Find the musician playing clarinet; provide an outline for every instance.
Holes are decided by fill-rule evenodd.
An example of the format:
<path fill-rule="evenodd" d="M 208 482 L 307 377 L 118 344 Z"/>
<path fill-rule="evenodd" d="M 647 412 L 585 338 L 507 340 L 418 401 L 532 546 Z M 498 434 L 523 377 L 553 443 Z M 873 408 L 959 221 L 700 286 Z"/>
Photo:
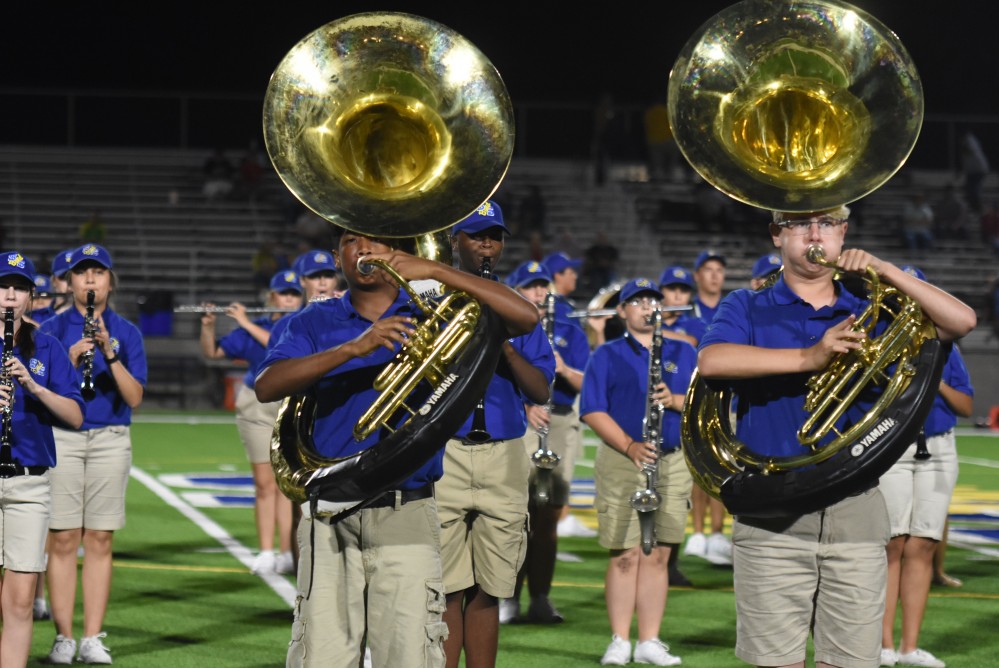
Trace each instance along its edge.
<path fill-rule="evenodd" d="M 765 457 L 801 454 L 796 430 L 810 417 L 804 406 L 808 377 L 826 367 L 836 354 L 860 349 L 866 335 L 852 326 L 869 301 L 851 292 L 835 275 L 835 270 L 863 274 L 872 269 L 880 279 L 913 299 L 936 326 L 939 338 L 946 342 L 963 336 L 975 326 L 975 312 L 955 297 L 902 271 L 898 266 L 860 249 L 845 249 L 849 210 L 846 206 L 815 212 L 774 212 L 768 232 L 783 261 L 782 275 L 772 286 L 756 291 L 741 289 L 726 295 L 699 345 L 698 370 L 705 379 L 739 383 L 737 438 L 753 452 Z M 815 512 L 780 518 L 735 515 L 732 534 L 737 623 L 736 657 L 755 666 L 805 666 L 809 632 L 812 636 L 816 667 L 873 668 L 879 665 L 886 586 L 886 548 L 891 530 L 883 496 L 876 484 Z M 816 245 L 833 268 L 809 259 L 809 248 Z"/>
<path fill-rule="evenodd" d="M 111 310 L 110 300 L 118 285 L 110 253 L 100 245 L 86 244 L 73 251 L 68 276 L 74 307 L 46 321 L 40 330 L 56 337 L 68 351 L 82 387 L 93 387 L 94 397 L 86 402 L 85 419 L 79 432 L 58 427 L 54 429 L 59 465 L 51 474 L 53 498 L 49 542 L 48 581 L 53 621 L 57 632 L 49 658 L 51 664 L 71 664 L 75 659 L 84 663 L 111 663 L 112 659 L 104 640 L 103 622 L 110 594 L 112 571 L 112 548 L 114 532 L 125 526 L 125 495 L 131 464 L 130 424 L 133 410 L 142 402 L 147 376 L 147 363 L 140 329 Z M 77 649 L 73 625 L 77 586 L 77 550 L 84 547 L 82 587 L 84 606 L 82 638 Z"/>
<path fill-rule="evenodd" d="M 278 489 L 270 462 L 270 441 L 280 406 L 280 402 L 262 403 L 256 399 L 253 385 L 275 324 L 285 315 L 302 307 L 303 290 L 297 273 L 286 269 L 273 275 L 269 284 L 268 305 L 275 310 L 250 321 L 244 306 L 237 302 L 229 305 L 224 312 L 239 325 L 221 338 L 216 338 L 216 315 L 210 310 L 201 317 L 200 345 L 205 359 L 241 359 L 247 362 L 248 368 L 236 397 L 236 423 L 252 472 L 254 483 L 254 508 L 259 550 L 251 569 L 255 574 L 274 573 L 289 574 L 294 569 L 291 542 L 292 515 L 290 502 Z M 274 550 L 275 529 L 278 534 L 278 552 Z"/>
<path fill-rule="evenodd" d="M 579 326 L 553 308 L 551 324 L 551 337 L 554 347 L 556 373 L 550 406 L 540 406 L 530 403 L 524 404 L 529 424 L 537 435 L 544 433 L 545 448 L 559 456 L 559 462 L 551 471 L 547 498 L 540 498 L 537 490 L 539 473 L 537 466 L 531 466 L 529 506 L 530 522 L 526 560 L 519 573 L 514 597 L 500 602 L 500 623 L 507 623 L 516 620 L 539 624 L 561 623 L 564 619 L 549 599 L 555 569 L 557 549 L 557 524 L 564 508 L 569 502 L 570 488 L 577 454 L 581 446 L 581 426 L 574 404 L 582 384 L 583 372 L 589 357 L 589 345 L 585 334 Z M 517 267 L 507 282 L 543 312 L 543 324 L 547 332 L 549 315 L 545 312 L 553 278 L 545 264 L 531 261 Z M 526 616 L 520 617 L 519 600 L 525 576 L 530 596 L 530 603 Z M 539 449 L 539 439 L 529 431 L 523 440 L 529 457 Z"/>
<path fill-rule="evenodd" d="M 401 668 L 443 667 L 446 629 L 442 619 L 445 604 L 441 570 L 440 531 L 434 488 L 443 471 L 440 451 L 407 479 L 350 516 L 334 521 L 337 512 L 319 499 L 315 511 L 305 502 L 299 527 L 298 597 L 286 665 L 355 668 L 361 664 L 366 638 L 374 665 Z M 350 231 L 339 232 L 335 259 L 350 287 L 342 297 L 313 303 L 289 318 L 280 340 L 273 341 L 254 385 L 259 401 L 268 402 L 297 394 L 310 394 L 317 404 L 313 435 L 316 450 L 322 457 L 347 457 L 377 444 L 380 433 L 356 441 L 353 427 L 379 396 L 371 383 L 415 331 L 420 313 L 408 295 L 382 268 L 362 274 L 357 261 L 367 259 L 386 261 L 406 280 L 427 279 L 466 293 L 498 314 L 510 336 L 518 336 L 538 328 L 538 310 L 507 287 L 398 250 L 400 240 L 375 238 Z"/>
<path fill-rule="evenodd" d="M 32 262 L 18 251 L 0 252 L 0 313 L 3 317 L 3 352 L 0 358 L 0 414 L 2 418 L 0 445 L 0 537 L 3 547 L 0 553 L 0 613 L 3 623 L 0 639 L 0 665 L 14 667 L 27 665 L 33 629 L 32 606 L 37 578 L 44 577 L 46 544 L 51 506 L 50 469 L 56 465 L 56 448 L 52 432 L 54 423 L 74 430 L 83 423 L 83 403 L 77 378 L 65 349 L 53 337 L 38 331 L 35 325 L 24 319 L 32 299 L 34 271 Z"/>
<path fill-rule="evenodd" d="M 504 342 L 500 362 L 481 403 L 445 447 L 443 477 L 438 486 L 437 497 L 441 523 L 441 541 L 447 608 L 444 616 L 450 634 L 445 644 L 448 668 L 456 668 L 463 650 L 467 668 L 487 668 L 495 665 L 498 647 L 499 599 L 513 596 L 518 571 L 524 562 L 527 546 L 528 480 L 531 466 L 524 441 L 527 425 L 524 401 L 540 405 L 547 403 L 555 370 L 554 353 L 540 322 L 527 333 Z M 500 207 L 490 200 L 452 228 L 453 246 L 461 271 L 479 275 L 484 266 L 495 268 L 501 258 L 507 230 Z M 515 297 L 538 313 L 534 305 L 511 291 Z"/>
<path fill-rule="evenodd" d="M 624 665 L 632 661 L 662 666 L 680 665 L 681 661 L 660 638 L 660 629 L 666 606 L 670 547 L 683 541 L 692 484 L 692 480 L 680 449 L 680 413 L 695 365 L 695 349 L 687 342 L 662 337 L 650 319 L 662 299 L 655 282 L 641 277 L 623 285 L 617 310 L 626 327 L 625 335 L 595 349 L 586 368 L 580 399 L 580 417 L 603 441 L 595 460 L 596 503 L 599 544 L 611 552 L 605 582 L 605 596 L 612 638 L 600 662 L 604 665 Z M 662 502 L 654 514 L 656 543 L 648 554 L 642 549 L 639 514 L 631 503 L 632 494 L 648 485 L 645 467 L 655 467 L 656 486 Z M 662 407 L 661 443 L 646 441 L 644 422 L 652 409 Z M 661 382 L 650 388 L 650 356 L 657 334 L 660 338 Z M 630 630 L 634 616 L 638 624 L 638 640 L 632 653 Z"/>

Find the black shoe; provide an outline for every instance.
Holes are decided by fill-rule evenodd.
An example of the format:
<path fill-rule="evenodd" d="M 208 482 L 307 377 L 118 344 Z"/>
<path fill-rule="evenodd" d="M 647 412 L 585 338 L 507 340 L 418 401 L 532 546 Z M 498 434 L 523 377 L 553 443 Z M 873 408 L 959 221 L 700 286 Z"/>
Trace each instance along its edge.
<path fill-rule="evenodd" d="M 532 600 L 526 616 L 527 623 L 540 624 L 558 624 L 563 622 L 564 618 L 556 608 L 552 604 L 547 596 L 542 596 Z"/>
<path fill-rule="evenodd" d="M 677 568 L 673 568 L 668 571 L 669 587 L 693 587 L 693 583 Z"/>

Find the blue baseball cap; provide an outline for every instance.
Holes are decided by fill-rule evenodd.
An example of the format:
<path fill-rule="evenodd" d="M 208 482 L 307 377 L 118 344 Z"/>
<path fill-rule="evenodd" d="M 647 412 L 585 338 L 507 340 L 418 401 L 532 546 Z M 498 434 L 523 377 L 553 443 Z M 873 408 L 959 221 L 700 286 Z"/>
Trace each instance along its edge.
<path fill-rule="evenodd" d="M 620 292 L 619 303 L 623 304 L 639 294 L 648 293 L 655 296 L 657 298 L 661 298 L 662 296 L 656 285 L 650 280 L 646 278 L 637 278 L 626 283 L 622 288 Z"/>
<path fill-rule="evenodd" d="M 71 265 L 74 249 L 66 249 L 56 254 L 52 261 L 51 274 L 59 278 L 63 277 L 69 270 Z"/>
<path fill-rule="evenodd" d="M 755 261 L 752 267 L 752 271 L 751 275 L 753 279 L 761 279 L 767 277 L 772 273 L 779 270 L 782 266 L 782 260 L 781 256 L 775 253 L 771 253 L 762 256 Z"/>
<path fill-rule="evenodd" d="M 95 244 L 86 244 L 74 250 L 70 263 L 70 269 L 74 268 L 81 263 L 87 261 L 92 261 L 108 269 L 112 268 L 112 261 L 109 252 L 102 246 Z"/>
<path fill-rule="evenodd" d="M 476 234 L 493 227 L 500 227 L 505 233 L 510 234 L 509 230 L 505 225 L 501 208 L 493 200 L 488 200 L 477 208 L 474 212 L 454 225 L 450 234 L 454 236 L 463 231 L 468 235 Z"/>
<path fill-rule="evenodd" d="M 692 273 L 682 266 L 678 265 L 673 265 L 665 269 L 660 276 L 658 284 L 660 288 L 673 285 L 683 285 L 693 290 L 695 285 Z"/>
<path fill-rule="evenodd" d="M 926 277 L 924 273 L 918 268 L 912 265 L 904 265 L 899 268 L 906 273 L 911 275 L 923 281 L 926 281 Z"/>
<path fill-rule="evenodd" d="M 12 250 L 13 251 L 4 251 L 0 256 L 3 259 L 0 263 L 0 277 L 13 276 L 23 277 L 28 284 L 34 285 L 35 271 L 33 263 L 25 256 L 20 252 Z"/>
<path fill-rule="evenodd" d="M 306 252 L 299 256 L 293 263 L 293 269 L 302 277 L 309 277 L 317 273 L 325 271 L 336 271 L 337 267 L 332 254 L 328 251 L 318 249 L 314 249 Z"/>
<path fill-rule="evenodd" d="M 535 261 L 531 261 L 520 264 L 512 273 L 510 286 L 518 288 L 522 288 L 538 281 L 542 281 L 549 284 L 552 280 L 552 276 L 545 264 Z"/>
<path fill-rule="evenodd" d="M 284 270 L 275 274 L 270 281 L 269 287 L 271 291 L 280 292 L 289 290 L 293 290 L 301 294 L 303 290 L 297 273 L 292 270 Z"/>
<path fill-rule="evenodd" d="M 696 272 L 705 263 L 710 260 L 717 260 L 725 267 L 727 264 L 725 257 L 716 251 L 710 249 L 701 252 L 697 257 L 694 264 L 694 271 Z"/>
<path fill-rule="evenodd" d="M 36 274 L 34 278 L 35 291 L 39 294 L 46 294 L 51 292 L 51 281 L 49 276 L 45 274 Z"/>
<path fill-rule="evenodd" d="M 578 270 L 582 264 L 582 259 L 571 259 L 565 252 L 554 252 L 545 257 L 542 261 L 552 276 L 561 272 L 568 268 Z"/>

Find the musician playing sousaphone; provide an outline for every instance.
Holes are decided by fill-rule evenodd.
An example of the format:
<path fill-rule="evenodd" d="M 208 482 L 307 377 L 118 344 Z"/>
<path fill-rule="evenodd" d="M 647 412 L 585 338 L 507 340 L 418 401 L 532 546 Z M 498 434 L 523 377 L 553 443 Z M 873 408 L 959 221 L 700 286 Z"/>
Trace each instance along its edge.
<path fill-rule="evenodd" d="M 57 633 L 48 662 L 67 665 L 77 657 L 85 663 L 111 663 L 110 651 L 104 644 L 103 622 L 110 593 L 112 569 L 112 545 L 114 532 L 125 526 L 125 495 L 131 464 L 130 427 L 132 412 L 142 402 L 147 375 L 147 364 L 141 331 L 110 308 L 110 299 L 117 286 L 111 255 L 103 246 L 89 243 L 74 250 L 68 274 L 74 307 L 46 321 L 39 330 L 57 337 L 68 351 L 82 386 L 93 386 L 94 397 L 87 402 L 82 430 L 54 429 L 59 466 L 51 472 L 53 500 L 49 542 L 48 580 L 52 613 Z M 78 650 L 72 629 L 77 587 L 77 552 L 82 544 L 84 551 L 84 604 L 83 631 Z M 93 310 L 94 336 L 85 336 L 89 310 Z"/>
<path fill-rule="evenodd" d="M 558 521 L 569 501 L 570 489 L 578 451 L 581 446 L 581 426 L 574 404 L 582 385 L 583 371 L 589 358 L 589 345 L 585 334 L 579 326 L 565 317 L 552 304 L 550 325 L 547 310 L 553 278 L 545 263 L 530 261 L 517 266 L 507 282 L 542 311 L 544 327 L 547 335 L 549 326 L 555 355 L 555 378 L 551 403 L 547 406 L 525 404 L 528 422 L 539 437 L 534 439 L 529 432 L 523 440 L 529 457 L 540 449 L 539 441 L 544 443 L 544 451 L 553 453 L 560 459 L 548 474 L 539 472 L 537 465 L 532 467 L 529 485 L 530 528 L 526 559 L 518 575 L 514 596 L 500 602 L 500 623 L 507 623 L 517 619 L 530 623 L 549 624 L 563 622 L 563 617 L 549 599 L 556 562 Z M 525 576 L 531 601 L 526 616 L 520 617 L 519 600 Z M 542 496 L 538 495 L 539 478 L 544 475 L 551 476 Z"/>
<path fill-rule="evenodd" d="M 291 503 L 278 489 L 270 463 L 270 442 L 280 403 L 265 404 L 257 401 L 253 388 L 259 365 L 263 361 L 273 328 L 282 317 L 302 307 L 303 288 L 298 274 L 290 269 L 274 274 L 269 282 L 268 307 L 273 311 L 251 320 L 245 307 L 237 302 L 227 306 L 224 313 L 239 325 L 220 338 L 216 337 L 216 316 L 208 303 L 206 313 L 202 316 L 199 343 L 205 360 L 232 359 L 245 360 L 248 368 L 236 396 L 236 424 L 252 469 L 254 484 L 254 506 L 259 552 L 251 567 L 252 572 L 259 574 L 274 572 L 285 574 L 294 571 L 291 540 L 292 520 Z M 274 531 L 278 533 L 278 549 L 275 553 Z"/>
<path fill-rule="evenodd" d="M 69 428 L 78 428 L 83 422 L 83 403 L 76 375 L 65 350 L 54 338 L 38 331 L 36 326 L 24 318 L 32 299 L 34 264 L 19 251 L 0 252 L 0 314 L 3 318 L 3 351 L 0 363 L 0 503 L 3 518 L 0 535 L 4 547 L 0 580 L 0 613 L 3 619 L 3 632 L 0 636 L 0 653 L 6 666 L 26 666 L 32 638 L 32 602 L 37 579 L 45 577 L 45 552 L 51 502 L 49 470 L 56 465 L 56 449 L 51 424 L 57 423 Z"/>
<path fill-rule="evenodd" d="M 665 338 L 650 318 L 660 306 L 662 296 L 652 280 L 641 278 L 627 282 L 621 289 L 617 311 L 626 328 L 625 335 L 601 345 L 592 354 L 585 373 L 580 400 L 580 417 L 603 440 L 596 457 L 595 474 L 599 543 L 611 553 L 606 575 L 605 593 L 612 638 L 600 663 L 607 665 L 625 665 L 632 660 L 661 666 L 678 665 L 681 661 L 659 637 L 669 584 L 667 567 L 672 546 L 683 542 L 692 481 L 680 449 L 680 413 L 695 364 L 695 350 L 688 342 Z M 652 511 L 654 545 L 642 546 L 642 522 L 631 501 L 635 492 L 648 486 L 647 467 L 652 467 L 661 504 Z M 645 439 L 645 426 L 652 410 L 661 411 L 661 442 L 655 443 Z M 658 340 L 662 382 L 650 380 L 654 368 L 650 360 Z M 637 617 L 638 641 L 632 654 L 630 631 L 633 617 Z"/>

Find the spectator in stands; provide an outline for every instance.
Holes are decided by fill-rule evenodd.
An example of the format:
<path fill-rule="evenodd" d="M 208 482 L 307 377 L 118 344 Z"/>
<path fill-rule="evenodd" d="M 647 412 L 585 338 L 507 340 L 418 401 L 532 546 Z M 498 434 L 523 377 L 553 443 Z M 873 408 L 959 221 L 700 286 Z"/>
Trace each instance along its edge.
<path fill-rule="evenodd" d="M 203 165 L 203 174 L 204 178 L 203 193 L 208 202 L 227 198 L 231 194 L 233 187 L 233 167 L 221 148 L 217 148 L 206 160 Z"/>
<path fill-rule="evenodd" d="M 292 515 L 290 500 L 279 491 L 270 462 L 270 443 L 281 402 L 260 403 L 254 393 L 254 381 L 265 356 L 271 332 L 276 322 L 288 313 L 278 311 L 250 320 L 243 305 L 237 302 L 227 306 L 226 314 L 239 325 L 223 337 L 216 339 L 216 315 L 209 311 L 201 317 L 200 346 L 205 359 L 242 359 L 249 365 L 236 398 L 236 424 L 252 469 L 255 498 L 254 508 L 259 551 L 251 570 L 257 574 L 277 572 L 283 574 L 293 572 L 292 539 L 291 529 Z M 290 269 L 274 274 L 269 284 L 268 306 L 289 311 L 301 308 L 303 289 L 297 273 Z M 278 534 L 278 551 L 274 550 L 275 529 Z"/>
<path fill-rule="evenodd" d="M 140 330 L 111 309 L 109 299 L 118 287 L 109 252 L 101 246 L 87 243 L 74 251 L 70 262 L 69 283 L 74 307 L 46 321 L 40 330 L 59 338 L 77 369 L 78 383 L 91 378 L 95 394 L 87 403 L 81 432 L 54 427 L 58 466 L 50 471 L 53 504 L 50 523 L 48 577 L 52 614 L 57 633 L 49 658 L 49 664 L 71 664 L 75 658 L 84 663 L 111 663 L 110 651 L 103 643 L 106 634 L 102 629 L 111 589 L 113 535 L 125 525 L 125 495 L 131 464 L 131 442 L 129 430 L 133 410 L 142 403 L 148 369 Z M 82 575 L 83 607 L 83 635 L 78 648 L 72 632 L 76 597 L 78 549 L 82 546 L 84 551 Z M 93 308 L 98 332 L 92 337 L 83 336 L 88 294 L 94 292 Z"/>
<path fill-rule="evenodd" d="M 933 234 L 934 218 L 933 211 L 926 201 L 925 195 L 920 192 L 914 192 L 909 194 L 903 206 L 901 214 L 901 221 L 903 241 L 908 249 L 915 251 L 931 250 L 934 245 L 934 238 Z"/>
<path fill-rule="evenodd" d="M 615 146 L 616 120 L 616 109 L 612 94 L 605 90 L 600 96 L 594 110 L 593 125 L 591 140 L 591 156 L 593 163 L 595 185 L 601 186 L 606 182 Z"/>
<path fill-rule="evenodd" d="M 79 239 L 81 243 L 103 244 L 106 238 L 106 229 L 98 210 L 94 210 L 91 214 L 81 225 L 79 229 Z"/>
<path fill-rule="evenodd" d="M 238 174 L 240 195 L 252 201 L 256 200 L 264 168 L 264 161 L 255 139 L 250 141 L 249 146 L 240 161 Z"/>
<path fill-rule="evenodd" d="M 965 198 L 970 209 L 977 214 L 982 213 L 982 205 L 981 196 L 983 183 L 990 170 L 989 162 L 979 141 L 975 135 L 969 131 L 962 136 L 960 150 L 961 168 L 964 178 L 964 184 Z"/>
<path fill-rule="evenodd" d="M 947 186 L 941 199 L 932 206 L 934 222 L 934 232 L 936 237 L 942 239 L 967 239 L 967 227 L 968 207 L 958 194 L 958 188 L 952 184 Z"/>
<path fill-rule="evenodd" d="M 528 187 L 528 191 L 521 201 L 518 212 L 519 224 L 519 229 L 529 236 L 536 233 L 542 238 L 548 237 L 545 227 L 546 209 L 545 200 L 539 185 L 533 184 Z"/>
<path fill-rule="evenodd" d="M 593 243 L 585 252 L 584 270 L 588 287 L 594 291 L 606 286 L 615 280 L 616 274 L 616 265 L 619 258 L 619 251 L 609 240 L 606 234 L 602 231 L 598 231 Z"/>

